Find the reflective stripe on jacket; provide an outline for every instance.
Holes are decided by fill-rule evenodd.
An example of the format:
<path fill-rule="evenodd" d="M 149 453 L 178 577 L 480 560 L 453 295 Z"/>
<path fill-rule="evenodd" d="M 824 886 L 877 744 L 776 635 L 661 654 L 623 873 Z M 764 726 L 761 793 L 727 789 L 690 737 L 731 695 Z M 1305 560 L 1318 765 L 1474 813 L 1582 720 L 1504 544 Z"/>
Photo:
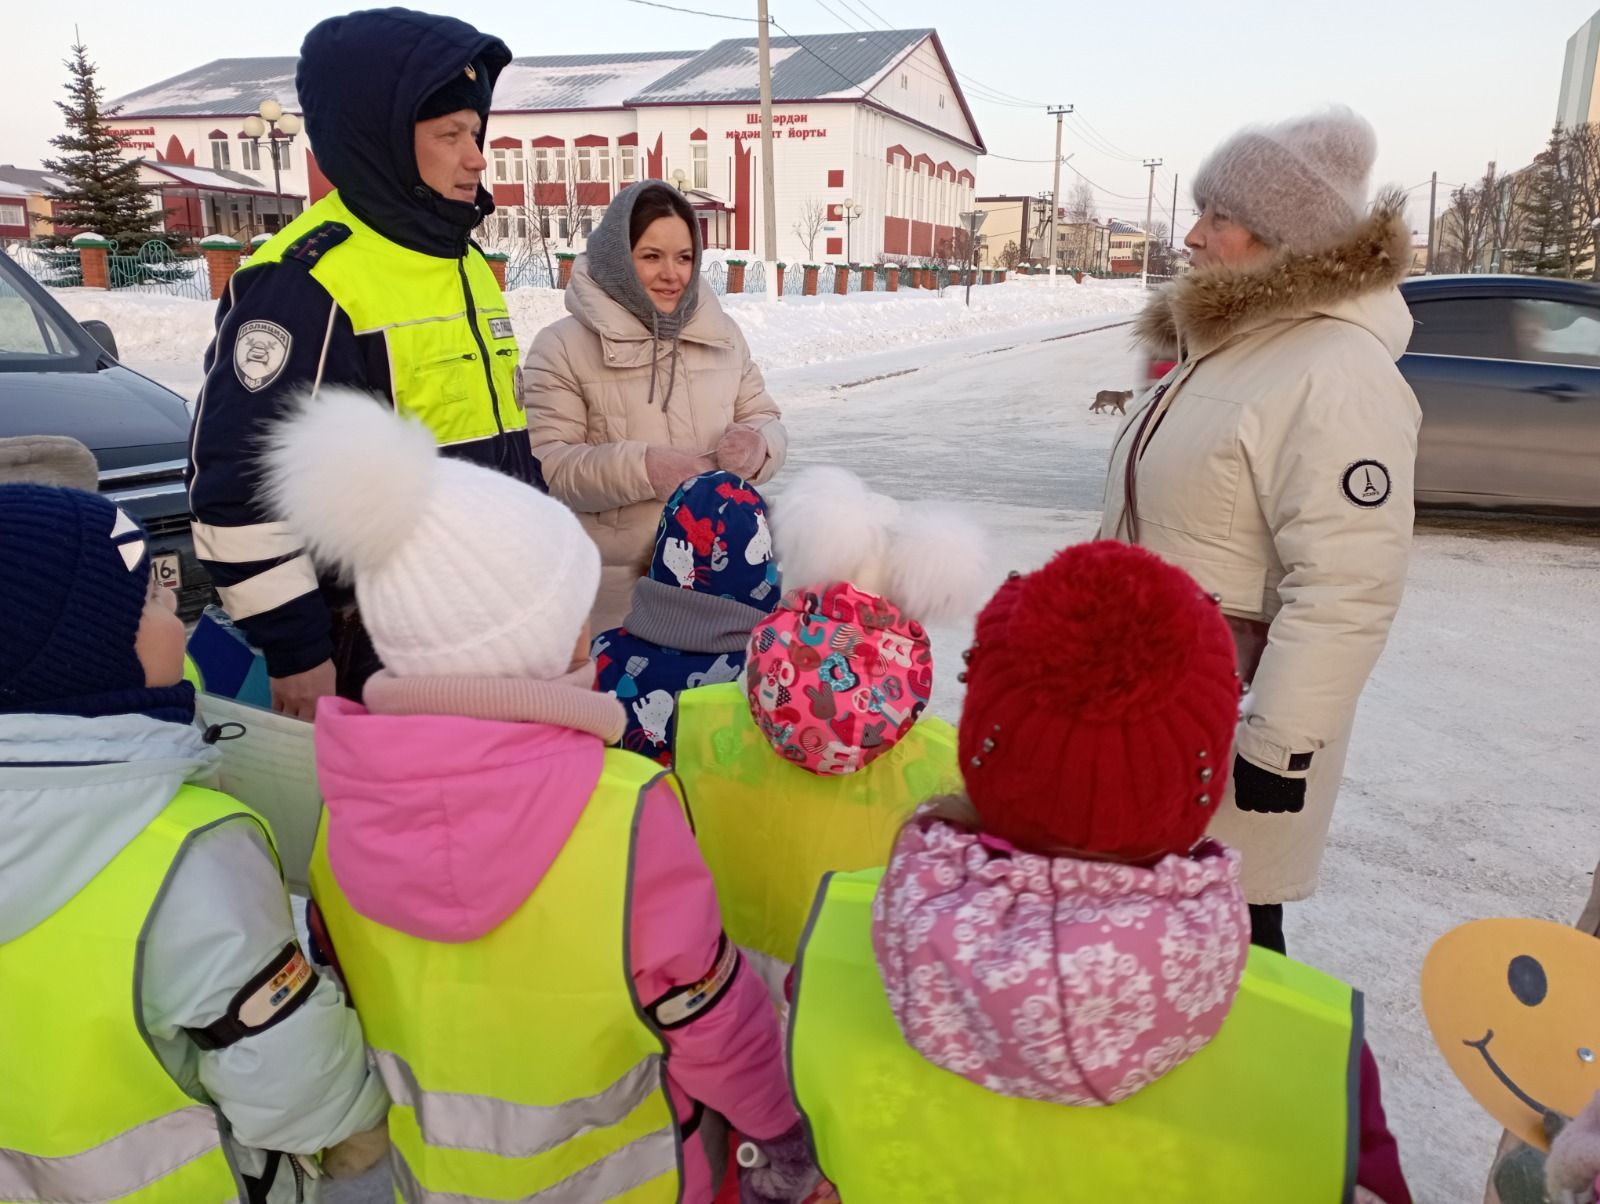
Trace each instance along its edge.
<path fill-rule="evenodd" d="M 962 789 L 953 727 L 926 714 L 891 750 L 855 774 L 821 777 L 793 764 L 776 753 L 751 718 L 745 694 L 736 682 L 685 690 L 680 696 L 674 761 L 700 846 L 717 888 L 726 931 L 737 944 L 783 962 L 792 962 L 820 879 L 828 870 L 857 870 L 885 864 L 900 826 L 923 801 Z"/>
<path fill-rule="evenodd" d="M 146 930 L 181 855 L 191 839 L 220 824 L 243 818 L 260 823 L 249 810 L 226 795 L 185 784 L 160 814 L 69 901 L 40 924 L 0 947 L 0 999 L 5 1000 L 5 1021 L 0 1033 L 0 1199 L 9 1202 L 126 1201 L 130 1204 L 219 1204 L 244 1196 L 223 1147 L 219 1115 L 211 1103 L 187 1095 L 158 1060 L 143 1027 L 140 983 Z"/>
<path fill-rule="evenodd" d="M 1272 1201 L 1276 1204 L 1340 1204 L 1353 1198 L 1357 1152 L 1356 1079 L 1361 1037 L 1361 996 L 1339 981 L 1273 953 L 1254 948 L 1230 1014 L 1213 1041 L 1173 1070 L 1150 1066 L 1152 1083 L 1114 1106 L 1080 1107 L 1003 1095 L 934 1065 L 906 1044 L 893 1017 L 872 951 L 872 905 L 881 871 L 828 876 L 800 952 L 791 1022 L 791 1055 L 796 1097 L 813 1137 L 821 1166 L 844 1200 L 891 1204 L 950 1204 L 977 1199 L 1032 1204 L 1100 1204 L 1104 1201 L 1161 1201 L 1165 1204 L 1214 1204 L 1218 1201 Z M 1079 1051 L 1086 1057 L 1116 1057 L 1115 1033 L 1103 1048 Z"/>
<path fill-rule="evenodd" d="M 634 833 L 645 793 L 660 776 L 658 768 L 631 754 L 607 750 L 600 779 L 555 862 L 518 909 L 484 936 L 457 943 L 425 940 L 366 919 L 351 906 L 329 866 L 325 819 L 312 861 L 312 885 L 380 1071 L 394 1103 L 388 1118 L 397 1191 L 408 1204 L 510 1200 L 563 1204 L 605 1200 L 676 1201 L 682 1180 L 677 1130 L 665 1088 L 664 1041 L 643 1015 L 629 976 L 626 939 Z"/>

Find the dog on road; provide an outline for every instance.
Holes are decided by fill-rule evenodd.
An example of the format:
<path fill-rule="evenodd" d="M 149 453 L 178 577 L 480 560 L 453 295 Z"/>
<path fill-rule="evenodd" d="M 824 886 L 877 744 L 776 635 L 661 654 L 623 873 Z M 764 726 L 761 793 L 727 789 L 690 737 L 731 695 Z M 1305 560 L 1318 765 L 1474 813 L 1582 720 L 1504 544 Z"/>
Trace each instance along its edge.
<path fill-rule="evenodd" d="M 1133 390 L 1100 390 L 1090 408 L 1090 413 L 1098 413 L 1108 409 L 1114 409 L 1117 414 L 1125 414 L 1125 405 L 1133 396 Z"/>

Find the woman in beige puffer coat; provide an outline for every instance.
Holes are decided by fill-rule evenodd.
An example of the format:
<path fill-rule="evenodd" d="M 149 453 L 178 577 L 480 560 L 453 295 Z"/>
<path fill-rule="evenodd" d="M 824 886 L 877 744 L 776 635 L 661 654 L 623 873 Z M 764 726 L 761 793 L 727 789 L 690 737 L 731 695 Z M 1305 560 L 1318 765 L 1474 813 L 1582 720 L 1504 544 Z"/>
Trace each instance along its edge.
<path fill-rule="evenodd" d="M 564 298 L 569 315 L 538 333 L 523 368 L 529 435 L 551 494 L 575 510 L 602 553 L 602 582 L 590 624 L 595 632 L 618 626 L 627 612 L 634 583 L 646 573 L 662 507 L 685 479 L 719 468 L 756 483 L 767 482 L 782 467 L 787 443 L 780 416 L 740 330 L 709 290 L 698 287 L 701 250 L 694 212 L 676 189 L 660 181 L 643 181 L 616 196 L 577 263 Z"/>
<path fill-rule="evenodd" d="M 1211 834 L 1240 850 L 1255 942 L 1282 951 L 1282 905 L 1314 891 L 1359 697 L 1382 651 L 1403 592 L 1412 541 L 1414 464 L 1421 409 L 1395 364 L 1408 344 L 1413 322 L 1397 286 L 1409 268 L 1410 237 L 1400 196 L 1384 196 L 1366 213 L 1367 180 L 1377 149 L 1370 126 L 1347 109 L 1234 135 L 1197 172 L 1194 195 L 1202 214 L 1187 238 L 1195 270 L 1155 296 L 1139 322 L 1140 339 L 1159 357 L 1179 361 L 1159 385 L 1131 409 L 1112 451 L 1100 536 L 1139 543 L 1187 570 L 1216 596 L 1235 633 L 1244 688 L 1236 754 Z M 1218 788 L 1224 767 L 1196 766 L 1196 795 Z"/>

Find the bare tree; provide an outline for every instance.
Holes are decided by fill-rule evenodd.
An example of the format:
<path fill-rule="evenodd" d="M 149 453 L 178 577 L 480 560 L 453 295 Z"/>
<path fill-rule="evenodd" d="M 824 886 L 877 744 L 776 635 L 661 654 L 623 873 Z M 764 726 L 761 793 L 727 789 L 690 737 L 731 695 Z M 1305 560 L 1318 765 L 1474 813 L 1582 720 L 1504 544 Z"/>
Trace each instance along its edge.
<path fill-rule="evenodd" d="M 1600 280 L 1600 256 L 1597 252 L 1597 235 L 1600 231 L 1600 125 L 1590 123 L 1563 131 L 1560 138 L 1561 151 L 1558 164 L 1557 202 L 1567 237 L 1565 260 L 1567 278 L 1575 277 L 1584 266 L 1588 267 L 1591 278 Z"/>
<path fill-rule="evenodd" d="M 1457 189 L 1452 192 L 1441 223 L 1439 242 L 1440 269 L 1446 272 L 1470 272 L 1482 269 L 1492 260 L 1492 246 L 1496 232 L 1496 215 L 1500 190 L 1495 164 L 1490 162 L 1483 178 L 1476 184 Z"/>
<path fill-rule="evenodd" d="M 807 262 L 816 263 L 815 243 L 827 221 L 826 207 L 814 199 L 809 199 L 802 204 L 798 218 L 792 227 L 792 231 L 806 247 Z"/>
<path fill-rule="evenodd" d="M 1010 240 L 1005 245 L 998 259 L 999 265 L 1009 271 L 1014 270 L 1023 257 L 1018 243 L 1014 240 Z"/>

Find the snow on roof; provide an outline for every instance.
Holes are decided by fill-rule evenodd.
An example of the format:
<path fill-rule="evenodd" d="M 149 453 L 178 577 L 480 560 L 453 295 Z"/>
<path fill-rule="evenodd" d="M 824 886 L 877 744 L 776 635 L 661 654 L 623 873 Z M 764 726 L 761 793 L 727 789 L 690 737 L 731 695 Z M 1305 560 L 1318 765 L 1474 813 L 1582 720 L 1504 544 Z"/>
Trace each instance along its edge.
<path fill-rule="evenodd" d="M 243 173 L 167 162 L 156 162 L 142 160 L 144 167 L 189 185 L 207 190 L 230 192 L 251 192 L 272 195 L 272 189 L 262 181 Z M 283 196 L 303 199 L 303 194 L 286 192 Z"/>
<path fill-rule="evenodd" d="M 41 193 L 61 183 L 60 177 L 42 170 L 21 168 L 8 164 L 2 164 L 0 168 L 0 190 L 9 195 L 35 193 Z"/>
<path fill-rule="evenodd" d="M 633 93 L 698 56 L 698 51 L 526 57 L 515 59 L 499 76 L 494 96 L 493 112 L 513 112 L 621 108 Z"/>
<path fill-rule="evenodd" d="M 297 58 L 288 56 L 219 59 L 118 99 L 113 103 L 123 108 L 118 122 L 134 118 L 166 116 L 218 116 L 254 114 L 263 100 L 277 99 L 286 111 L 300 111 L 294 80 Z"/>
<path fill-rule="evenodd" d="M 776 37 L 771 48 L 773 99 L 788 102 L 858 96 L 871 90 L 886 71 L 935 31 L 928 29 Z M 705 103 L 721 101 L 759 101 L 758 39 L 727 39 L 675 69 L 629 99 L 634 103 Z"/>

